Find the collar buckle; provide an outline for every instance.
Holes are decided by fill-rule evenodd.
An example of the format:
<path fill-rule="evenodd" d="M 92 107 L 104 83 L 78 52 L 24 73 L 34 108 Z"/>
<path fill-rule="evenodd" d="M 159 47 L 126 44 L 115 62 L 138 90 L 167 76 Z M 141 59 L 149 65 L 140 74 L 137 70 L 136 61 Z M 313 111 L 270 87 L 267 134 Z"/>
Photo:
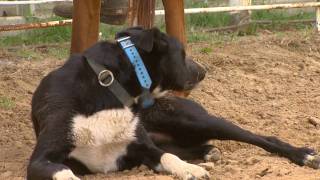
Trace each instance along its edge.
<path fill-rule="evenodd" d="M 113 73 L 109 70 L 105 69 L 106 70 L 101 70 L 103 71 L 99 72 L 98 76 L 98 80 L 101 86 L 106 87 L 110 86 L 113 82 L 114 81 L 114 77 Z"/>

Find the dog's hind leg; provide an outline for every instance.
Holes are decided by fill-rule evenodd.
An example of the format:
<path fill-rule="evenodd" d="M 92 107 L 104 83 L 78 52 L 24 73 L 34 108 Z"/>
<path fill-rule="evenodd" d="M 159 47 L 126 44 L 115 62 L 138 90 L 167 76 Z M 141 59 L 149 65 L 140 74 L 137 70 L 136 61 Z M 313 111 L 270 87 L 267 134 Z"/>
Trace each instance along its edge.
<path fill-rule="evenodd" d="M 198 104 L 190 100 L 178 98 L 172 99 L 165 99 L 164 102 L 158 101 L 154 109 L 145 110 L 142 114 L 142 117 L 144 125 L 149 132 L 161 133 L 171 138 L 173 142 L 181 146 L 198 146 L 212 139 L 225 140 L 231 140 L 243 142 L 255 145 L 264 149 L 269 152 L 278 154 L 287 158 L 299 165 L 306 165 L 318 169 L 320 168 L 320 163 L 319 156 L 316 156 L 314 151 L 308 148 L 301 148 L 293 146 L 274 137 L 264 136 L 258 135 L 243 129 L 227 120 L 210 115 Z"/>
<path fill-rule="evenodd" d="M 208 115 L 202 119 L 197 119 L 197 122 L 194 122 L 193 128 L 195 129 L 199 128 L 198 130 L 202 129 L 203 130 L 198 132 L 200 136 L 214 139 L 225 140 L 233 140 L 247 143 L 255 145 L 262 148 L 268 152 L 275 153 L 281 156 L 285 157 L 289 159 L 293 162 L 299 165 L 306 165 L 316 169 L 320 169 L 320 162 L 319 158 L 312 149 L 301 147 L 296 147 L 288 143 L 284 142 L 280 140 L 276 137 L 270 136 L 264 136 L 255 134 L 249 131 L 243 129 L 226 120 L 212 116 Z M 203 125 L 196 125 L 201 124 Z"/>

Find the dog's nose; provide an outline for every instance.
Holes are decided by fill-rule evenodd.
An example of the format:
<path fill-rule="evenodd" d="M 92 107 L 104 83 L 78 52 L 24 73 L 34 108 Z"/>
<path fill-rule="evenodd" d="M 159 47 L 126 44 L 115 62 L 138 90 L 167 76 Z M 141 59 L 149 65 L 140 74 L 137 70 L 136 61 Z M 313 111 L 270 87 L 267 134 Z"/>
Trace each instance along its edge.
<path fill-rule="evenodd" d="M 199 66 L 201 68 L 199 68 L 197 80 L 200 81 L 201 81 L 205 78 L 206 72 L 207 71 L 203 68 L 205 67 Z"/>
<path fill-rule="evenodd" d="M 199 63 L 198 63 L 194 61 L 193 68 L 194 73 L 198 74 L 197 75 L 196 79 L 199 83 L 201 81 L 205 78 L 206 72 L 205 67 Z"/>
<path fill-rule="evenodd" d="M 200 64 L 193 60 L 189 58 L 186 59 L 188 69 L 190 74 L 189 73 L 189 78 L 188 78 L 191 83 L 196 85 L 197 84 L 205 78 L 206 71 L 204 67 Z"/>

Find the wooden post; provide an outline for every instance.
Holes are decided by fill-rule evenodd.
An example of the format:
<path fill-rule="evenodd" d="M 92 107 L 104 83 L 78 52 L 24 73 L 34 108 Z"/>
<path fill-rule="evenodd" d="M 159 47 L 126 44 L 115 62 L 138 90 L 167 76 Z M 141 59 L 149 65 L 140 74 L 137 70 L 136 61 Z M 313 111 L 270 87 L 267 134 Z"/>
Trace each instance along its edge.
<path fill-rule="evenodd" d="M 320 6 L 316 7 L 316 24 L 317 30 L 320 34 Z"/>
<path fill-rule="evenodd" d="M 130 10 L 128 16 L 129 26 L 141 26 L 146 29 L 151 28 L 152 28 L 154 23 L 155 9 L 155 0 L 130 0 L 129 3 Z"/>
<path fill-rule="evenodd" d="M 168 34 L 174 37 L 175 37 L 186 46 L 187 44 L 185 32 L 185 27 L 184 8 L 184 1 L 182 0 L 162 0 L 163 2 L 165 12 L 165 16 L 166 30 Z M 188 96 L 190 92 L 174 92 L 172 93 L 178 96 Z"/>
<path fill-rule="evenodd" d="M 166 28 L 167 33 L 175 37 L 179 40 L 186 46 L 185 24 L 184 11 L 184 1 L 182 0 L 162 0 L 163 2 L 165 12 L 165 16 Z"/>
<path fill-rule="evenodd" d="M 316 9 L 316 27 L 319 34 L 320 32 L 320 6 L 317 6 Z M 320 0 L 317 0 L 317 2 L 320 2 Z"/>
<path fill-rule="evenodd" d="M 100 0 L 74 0 L 73 2 L 74 6 L 73 11 L 72 36 L 71 49 L 71 53 L 78 53 L 82 52 L 86 49 L 92 45 L 97 42 L 98 38 L 99 31 L 100 15 Z"/>

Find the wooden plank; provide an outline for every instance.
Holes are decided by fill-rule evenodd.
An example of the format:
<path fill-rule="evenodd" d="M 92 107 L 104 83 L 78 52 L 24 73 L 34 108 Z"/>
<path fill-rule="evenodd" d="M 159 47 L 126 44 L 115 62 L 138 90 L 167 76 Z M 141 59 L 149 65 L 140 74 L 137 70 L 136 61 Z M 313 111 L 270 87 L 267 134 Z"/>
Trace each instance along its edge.
<path fill-rule="evenodd" d="M 260 5 L 242 6 L 222 7 L 199 8 L 195 8 L 185 9 L 184 12 L 186 14 L 203 13 L 222 12 L 238 11 L 253 10 L 260 10 L 279 9 L 299 8 L 312 7 L 320 7 L 320 2 L 308 2 L 306 3 L 296 3 L 280 4 Z M 155 15 L 165 15 L 165 11 L 163 10 L 156 10 L 155 13 Z"/>
<path fill-rule="evenodd" d="M 35 4 L 49 3 L 58 2 L 72 2 L 72 0 L 28 0 L 26 1 L 1 1 L 0 3 L 1 7 L 3 4 L 4 6 L 9 5 L 20 5 Z"/>
<path fill-rule="evenodd" d="M 320 9 L 319 5 L 316 9 L 316 24 L 317 30 L 320 34 Z"/>
<path fill-rule="evenodd" d="M 100 0 L 74 0 L 73 4 L 74 4 L 73 12 L 72 35 L 71 49 L 71 53 L 80 53 L 92 45 L 97 42 L 99 33 L 100 13 Z"/>
<path fill-rule="evenodd" d="M 71 25 L 72 24 L 72 20 L 60 20 L 58 21 L 51 21 L 47 22 L 31 23 L 18 24 L 4 25 L 0 25 L 0 32 L 5 31 L 21 30 L 30 29 L 36 29 L 52 27 L 61 26 Z M 0 20 L 2 20 L 2 19 L 6 20 L 9 18 L 5 17 L 5 18 L 0 17 Z"/>
<path fill-rule="evenodd" d="M 186 44 L 185 24 L 184 11 L 184 1 L 182 0 L 162 0 L 163 2 L 165 12 L 165 16 L 166 28 L 167 33 L 181 41 L 185 46 Z"/>

